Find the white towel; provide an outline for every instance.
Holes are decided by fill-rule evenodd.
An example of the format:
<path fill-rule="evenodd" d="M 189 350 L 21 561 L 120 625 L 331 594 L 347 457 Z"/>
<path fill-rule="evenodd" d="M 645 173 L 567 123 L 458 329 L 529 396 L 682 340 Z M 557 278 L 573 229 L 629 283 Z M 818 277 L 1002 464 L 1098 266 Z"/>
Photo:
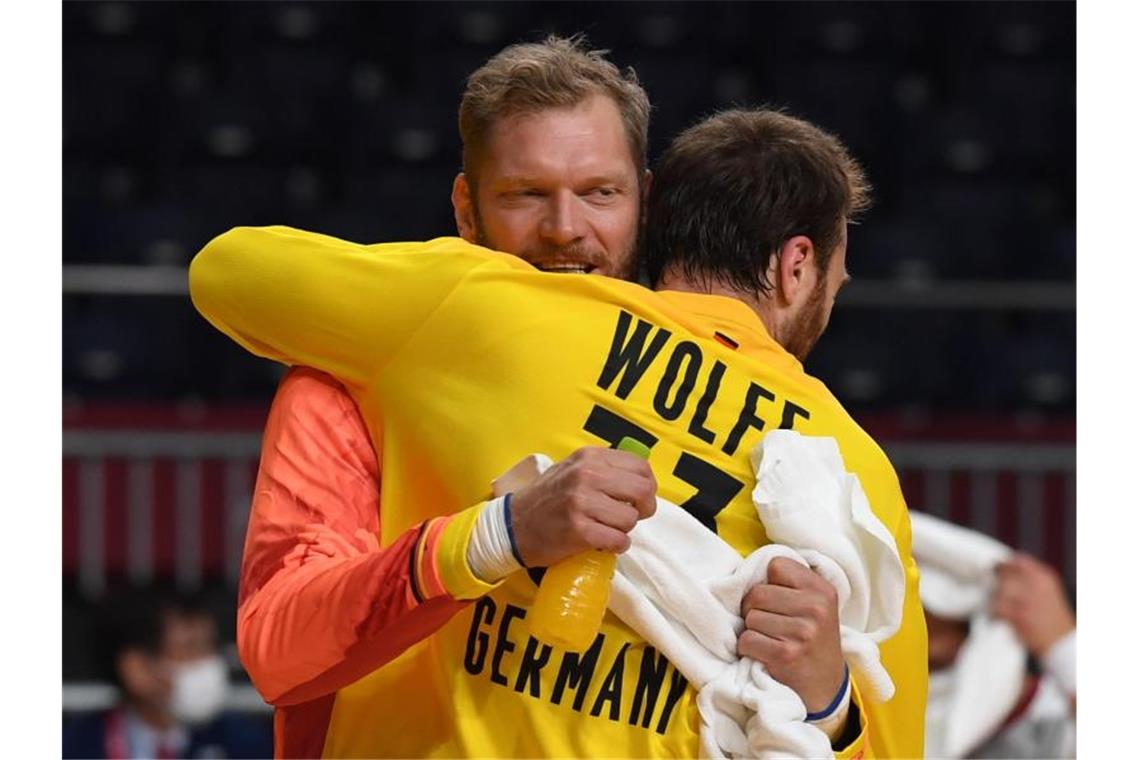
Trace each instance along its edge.
<path fill-rule="evenodd" d="M 990 598 L 995 584 L 995 566 L 1011 555 L 1011 548 L 987 536 L 922 513 L 911 512 L 913 554 L 920 569 L 920 595 L 924 608 L 939 617 L 970 621 L 970 632 L 951 668 L 932 674 L 927 708 L 925 754 L 931 758 L 962 758 L 991 735 L 1014 706 L 1024 685 L 1026 651 L 1009 625 L 989 615 Z"/>
<path fill-rule="evenodd" d="M 838 590 L 842 646 L 854 679 L 867 699 L 886 700 L 893 694 L 893 683 L 879 661 L 877 644 L 894 633 L 900 624 L 906 581 L 893 537 L 871 511 L 857 478 L 846 471 L 834 438 L 807 438 L 791 431 L 771 431 L 752 454 L 758 477 L 753 499 L 771 543 L 744 559 L 677 505 L 659 499 L 656 516 L 640 522 L 631 534 L 632 548 L 620 557 L 609 608 L 666 656 L 699 689 L 702 753 L 711 757 L 829 757 L 833 754 L 826 734 L 804 721 L 807 710 L 796 693 L 769 676 L 761 664 L 736 656 L 736 640 L 744 625 L 738 611 L 746 589 L 765 580 L 768 562 L 781 555 L 814 568 Z"/>

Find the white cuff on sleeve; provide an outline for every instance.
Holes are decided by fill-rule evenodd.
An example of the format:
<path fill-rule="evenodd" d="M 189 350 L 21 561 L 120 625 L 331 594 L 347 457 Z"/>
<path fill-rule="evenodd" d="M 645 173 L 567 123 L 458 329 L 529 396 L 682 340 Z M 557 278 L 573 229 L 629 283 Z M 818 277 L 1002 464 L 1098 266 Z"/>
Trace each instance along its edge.
<path fill-rule="evenodd" d="M 1056 679 L 1069 697 L 1075 697 L 1076 691 L 1076 657 L 1077 653 L 1076 642 L 1076 631 L 1075 629 L 1059 640 L 1045 653 L 1041 663 L 1046 671 Z"/>
<path fill-rule="evenodd" d="M 496 583 L 522 567 L 513 554 L 505 520 L 505 496 L 496 498 L 486 503 L 479 515 L 466 552 L 467 562 L 474 575 L 486 583 Z"/>

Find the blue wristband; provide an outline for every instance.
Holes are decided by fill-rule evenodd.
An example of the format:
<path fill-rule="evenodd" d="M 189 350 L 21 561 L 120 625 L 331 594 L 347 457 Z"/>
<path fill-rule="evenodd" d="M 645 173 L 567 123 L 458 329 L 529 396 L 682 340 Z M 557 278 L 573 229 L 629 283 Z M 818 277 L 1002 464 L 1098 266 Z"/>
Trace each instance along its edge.
<path fill-rule="evenodd" d="M 844 676 L 838 691 L 832 701 L 824 710 L 814 713 L 807 713 L 805 720 L 811 722 L 817 722 L 831 716 L 839 707 L 842 702 L 847 690 L 849 682 L 849 669 L 845 663 L 845 669 Z"/>
<path fill-rule="evenodd" d="M 512 493 L 507 493 L 504 498 L 503 516 L 512 554 L 521 567 L 526 568 L 527 566 L 521 557 L 517 545 L 513 529 L 511 516 L 510 505 Z"/>

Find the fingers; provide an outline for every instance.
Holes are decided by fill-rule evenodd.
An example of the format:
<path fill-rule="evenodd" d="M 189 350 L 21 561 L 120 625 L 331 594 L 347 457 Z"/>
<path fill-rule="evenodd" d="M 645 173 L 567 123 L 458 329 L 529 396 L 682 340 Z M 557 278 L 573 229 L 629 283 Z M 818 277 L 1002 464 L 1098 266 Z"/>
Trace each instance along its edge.
<path fill-rule="evenodd" d="M 1059 583 L 1059 575 L 1053 567 L 1024 552 L 1016 552 L 1005 561 L 997 565 L 996 572 L 999 582 L 1005 580 L 1011 581 L 1018 580 L 1028 583 L 1033 582 L 1043 583 L 1055 580 Z"/>
<path fill-rule="evenodd" d="M 601 523 L 594 522 L 582 527 L 582 536 L 591 548 L 614 553 L 623 553 L 629 549 L 631 542 L 627 533 L 607 526 Z"/>
<path fill-rule="evenodd" d="M 781 640 L 753 630 L 749 629 L 742 633 L 737 642 L 737 653 L 743 657 L 749 657 L 761 663 L 766 664 L 791 660 L 798 656 L 803 645 L 798 642 Z"/>
<path fill-rule="evenodd" d="M 995 574 L 999 585 L 1006 585 L 1016 583 L 1023 583 L 1027 578 L 1029 574 L 1029 569 L 1024 560 L 1017 555 L 1013 555 L 1008 559 L 998 564 L 995 569 Z"/>
<path fill-rule="evenodd" d="M 627 534 L 636 526 L 637 521 L 653 514 L 656 508 L 656 482 L 648 465 L 644 460 L 630 453 L 588 446 L 576 451 L 515 491 L 512 506 L 512 521 L 519 551 L 530 564 L 550 564 L 566 556 L 591 548 L 614 552 L 624 552 L 631 545 Z"/>
<path fill-rule="evenodd" d="M 786 641 L 810 641 L 815 637 L 818 631 L 818 625 L 812 618 L 783 615 L 759 609 L 753 609 L 748 612 L 745 619 L 747 629 L 771 638 Z"/>
<path fill-rule="evenodd" d="M 769 564 L 767 572 L 769 582 L 757 584 L 748 589 L 741 601 L 741 615 L 750 629 L 749 616 L 753 611 L 761 611 L 772 615 L 802 618 L 818 622 L 838 618 L 838 595 L 834 587 L 809 568 L 803 566 L 791 559 L 776 558 Z M 775 622 L 766 616 L 758 617 L 753 619 Z M 777 634 L 785 630 L 773 628 L 772 632 Z"/>
<path fill-rule="evenodd" d="M 769 584 L 799 589 L 811 589 L 821 591 L 834 591 L 833 587 L 811 568 L 792 559 L 785 557 L 778 557 L 770 561 L 767 571 L 767 578 Z"/>
<path fill-rule="evenodd" d="M 605 469 L 587 471 L 586 475 L 592 487 L 614 501 L 629 504 L 635 509 L 640 518 L 652 515 L 656 508 L 656 483 L 651 474 L 647 477 L 625 470 L 614 468 L 603 468 Z"/>
<path fill-rule="evenodd" d="M 740 608 L 746 626 L 737 639 L 737 653 L 764 664 L 774 678 L 792 688 L 812 711 L 821 709 L 829 703 L 842 680 L 844 664 L 840 642 L 837 591 L 812 570 L 789 558 L 776 558 L 769 563 L 767 570 L 769 582 L 754 585 L 745 594 Z"/>
<path fill-rule="evenodd" d="M 1018 597 L 1006 594 L 1008 595 L 995 595 L 991 605 L 991 613 L 998 618 L 1008 620 L 1012 620 L 1020 615 L 1023 605 Z"/>
<path fill-rule="evenodd" d="M 588 465 L 598 465 L 627 471 L 632 473 L 651 477 L 652 473 L 647 461 L 639 456 L 628 452 L 610 448 L 600 447 L 583 447 L 576 450 L 563 461 Z"/>
<path fill-rule="evenodd" d="M 990 606 L 995 613 L 999 610 L 1004 610 L 1008 611 L 1014 608 L 1019 602 L 1022 596 L 1017 588 L 999 584 L 994 590 L 991 597 Z"/>
<path fill-rule="evenodd" d="M 798 616 L 823 617 L 827 615 L 828 596 L 822 594 L 770 584 L 758 584 L 748 591 L 742 600 L 741 615 L 746 621 L 751 610 L 760 610 L 784 616 Z"/>
<path fill-rule="evenodd" d="M 577 451 L 565 460 L 572 472 L 572 482 L 586 492 L 600 492 L 614 501 L 628 503 L 635 508 L 640 519 L 651 516 L 655 513 L 657 484 L 648 463 L 639 457 L 622 451 L 597 448 L 585 448 Z"/>
<path fill-rule="evenodd" d="M 630 532 L 636 525 L 641 516 L 637 509 L 626 502 L 620 502 L 600 495 L 594 505 L 587 508 L 585 514 L 598 523 L 625 533 Z"/>
<path fill-rule="evenodd" d="M 995 613 L 1000 609 L 1006 617 L 1031 608 L 1036 609 L 1059 607 L 1069 607 L 1060 576 L 1053 567 L 1026 554 L 1018 553 L 997 567 L 994 599 L 991 606 Z"/>

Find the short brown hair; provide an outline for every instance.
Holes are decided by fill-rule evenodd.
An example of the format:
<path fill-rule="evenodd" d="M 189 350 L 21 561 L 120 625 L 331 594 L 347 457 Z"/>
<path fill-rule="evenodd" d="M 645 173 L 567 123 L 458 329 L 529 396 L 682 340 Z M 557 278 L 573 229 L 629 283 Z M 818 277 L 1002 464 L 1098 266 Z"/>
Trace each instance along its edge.
<path fill-rule="evenodd" d="M 621 114 L 630 148 L 640 179 L 647 164 L 647 139 L 650 104 L 633 68 L 622 71 L 604 57 L 608 51 L 588 49 L 585 37 L 581 35 L 565 38 L 551 35 L 541 42 L 512 45 L 501 51 L 469 76 L 459 109 L 459 129 L 463 147 L 463 169 L 472 184 L 476 179 L 475 168 L 485 149 L 489 132 L 497 120 L 513 115 L 574 106 L 596 93 L 611 97 Z"/>
<path fill-rule="evenodd" d="M 767 295 L 773 288 L 766 275 L 769 260 L 791 236 L 804 235 L 813 241 L 817 266 L 824 272 L 839 240 L 842 225 L 870 207 L 870 187 L 860 166 L 838 139 L 810 123 L 771 109 L 724 111 L 680 133 L 663 155 L 656 167 L 648 204 L 644 259 L 651 282 L 657 284 L 665 271 L 675 268 L 693 282 L 724 282 L 744 292 Z"/>

